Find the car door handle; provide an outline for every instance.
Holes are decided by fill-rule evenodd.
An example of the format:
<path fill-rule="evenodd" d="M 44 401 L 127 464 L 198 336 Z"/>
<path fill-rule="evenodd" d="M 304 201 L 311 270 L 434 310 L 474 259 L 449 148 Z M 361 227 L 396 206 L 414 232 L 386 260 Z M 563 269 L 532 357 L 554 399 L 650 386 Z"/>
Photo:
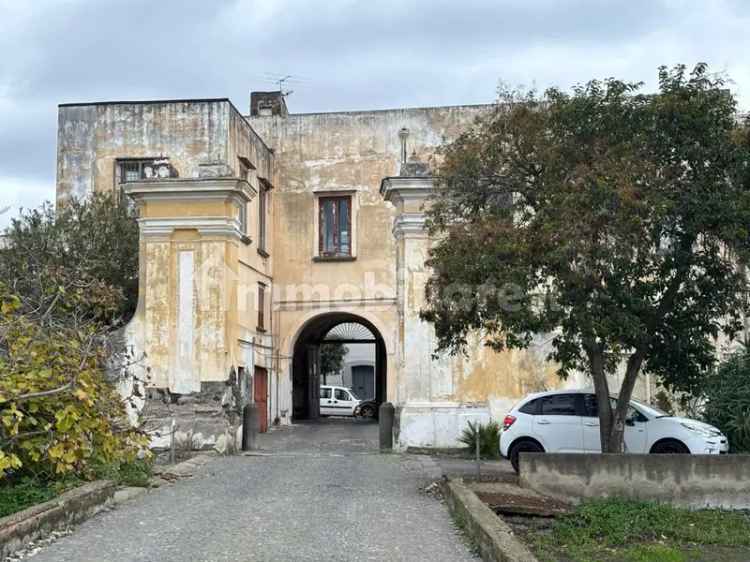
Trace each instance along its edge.
<path fill-rule="evenodd" d="M 546 420 L 538 420 L 537 424 L 538 423 L 540 425 L 546 425 L 550 424 L 550 421 Z"/>
<path fill-rule="evenodd" d="M 599 423 L 593 422 L 585 422 L 584 425 L 591 427 L 598 427 L 599 425 Z"/>

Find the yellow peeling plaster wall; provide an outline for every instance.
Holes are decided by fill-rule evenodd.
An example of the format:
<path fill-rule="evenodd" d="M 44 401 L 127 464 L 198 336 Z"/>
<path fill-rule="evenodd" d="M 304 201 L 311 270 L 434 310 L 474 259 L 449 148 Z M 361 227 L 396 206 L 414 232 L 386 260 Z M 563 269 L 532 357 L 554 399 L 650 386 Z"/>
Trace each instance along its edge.
<path fill-rule="evenodd" d="M 238 342 L 243 333 L 238 295 L 242 288 L 238 255 L 243 244 L 238 211 L 239 205 L 253 200 L 254 192 L 248 183 L 232 178 L 147 181 L 128 184 L 125 191 L 139 204 L 141 233 L 141 295 L 139 307 L 127 330 L 137 350 L 145 351 L 152 375 L 151 386 L 182 394 L 201 391 L 201 383 L 226 381 L 231 369 L 240 363 Z M 167 197 L 174 204 L 164 204 Z"/>
<path fill-rule="evenodd" d="M 399 210 L 379 193 L 382 178 L 398 175 L 401 162 L 400 129 L 408 129 L 407 152 L 435 168 L 438 148 L 467 129 L 489 106 L 461 106 L 453 107 L 255 117 L 249 119 L 253 127 L 275 151 L 277 174 L 275 245 L 283 259 L 275 264 L 276 296 L 281 355 L 290 359 L 297 334 L 305 323 L 329 311 L 354 313 L 374 323 L 385 340 L 388 356 L 388 398 L 401 409 L 401 445 L 455 446 L 455 438 L 469 416 L 489 417 L 488 402 L 496 419 L 523 393 L 559 384 L 551 366 L 542 361 L 548 347 L 541 339 L 531 351 L 497 354 L 479 345 L 465 358 L 448 358 L 435 362 L 430 358 L 435 343 L 431 327 L 423 325 L 418 316 L 423 300 L 424 285 L 430 273 L 423 266 L 430 241 L 421 233 L 405 239 L 397 233 Z M 316 196 L 342 193 L 353 192 L 354 262 L 315 262 L 317 238 Z M 411 436 L 403 427 L 410 407 L 425 423 Z M 448 412 L 450 420 L 445 420 L 434 412 Z M 419 213 L 422 201 L 407 213 Z"/>
<path fill-rule="evenodd" d="M 391 230 L 395 214 L 392 206 L 384 201 L 379 192 L 381 178 L 399 173 L 401 147 L 398 132 L 403 126 L 410 129 L 409 151 L 416 150 L 420 157 L 430 160 L 444 139 L 453 138 L 485 110 L 486 106 L 461 107 L 256 117 L 250 118 L 251 125 L 275 152 L 276 176 L 274 240 L 277 254 L 284 257 L 275 263 L 275 320 L 278 324 L 279 346 L 283 367 L 291 377 L 291 358 L 297 336 L 306 323 L 328 312 L 344 312 L 356 315 L 372 323 L 384 339 L 386 348 L 388 399 L 397 402 L 398 379 L 403 356 L 396 297 L 396 246 Z M 352 194 L 353 253 L 356 259 L 348 262 L 316 262 L 318 238 L 317 197 L 336 194 Z"/>
<path fill-rule="evenodd" d="M 223 199 L 182 196 L 142 199 L 141 282 L 138 312 L 128 328 L 136 349 L 147 350 L 153 387 L 192 392 L 200 383 L 225 381 L 232 368 L 260 366 L 269 368 L 269 421 L 278 415 L 285 424 L 292 410 L 291 361 L 295 340 L 306 323 L 328 312 L 348 312 L 369 321 L 381 333 L 386 347 L 388 398 L 400 408 L 403 423 L 412 411 L 417 422 L 413 434 L 401 427 L 401 445 L 451 446 L 468 416 L 500 417 L 511 403 L 528 392 L 559 385 L 552 366 L 543 361 L 550 347 L 549 338 L 540 336 L 529 351 L 496 354 L 476 341 L 468 357 L 431 359 L 435 339 L 431 327 L 418 320 L 428 273 L 423 264 L 431 242 L 419 228 L 413 228 L 424 201 L 418 198 L 403 206 L 380 193 L 382 179 L 399 175 L 401 163 L 400 130 L 407 129 L 407 153 L 436 169 L 438 148 L 456 137 L 490 106 L 464 106 L 243 118 L 227 99 L 212 100 L 61 105 L 58 134 L 58 201 L 114 188 L 116 159 L 168 157 L 181 178 L 173 184 L 194 180 L 195 190 L 239 176 L 241 161 L 250 165 L 246 188 L 251 195 L 267 188 L 266 255 L 258 252 L 258 196 L 247 203 L 247 238 L 232 230 L 240 227 L 236 193 Z M 318 238 L 317 198 L 331 194 L 352 194 L 353 261 L 336 262 L 316 261 Z M 257 330 L 257 283 L 266 284 L 266 332 Z M 195 311 L 191 322 L 180 321 L 180 295 Z M 192 271 L 191 291 L 180 290 L 180 280 L 187 269 Z M 575 380 L 570 385 L 584 385 L 586 380 Z M 191 345 L 184 347 L 189 329 Z"/>
<path fill-rule="evenodd" d="M 202 382 L 225 381 L 233 368 L 244 365 L 251 374 L 254 364 L 271 368 L 270 353 L 255 353 L 257 347 L 271 350 L 272 333 L 268 324 L 266 333 L 257 331 L 257 291 L 259 282 L 267 286 L 266 318 L 270 318 L 273 258 L 273 189 L 269 192 L 267 210 L 267 257 L 258 253 L 258 200 L 246 201 L 248 232 L 239 233 L 239 210 L 236 198 L 195 197 L 205 184 L 238 177 L 240 158 L 251 167 L 244 190 L 251 195 L 258 192 L 261 184 L 273 186 L 273 154 L 227 99 L 156 102 L 130 102 L 62 105 L 59 111 L 57 200 L 62 204 L 68 197 L 83 197 L 92 192 L 117 189 L 114 171 L 118 159 L 167 157 L 180 178 L 165 182 L 183 186 L 184 193 L 140 200 L 141 243 L 139 307 L 127 330 L 136 350 L 147 351 L 146 363 L 151 370 L 150 386 L 178 392 L 195 391 Z M 190 254 L 192 286 L 188 304 L 195 310 L 190 322 L 179 321 L 181 255 Z M 194 332 L 193 345 L 188 349 L 189 365 L 180 351 L 180 329 Z M 146 192 L 164 182 L 143 182 Z"/>

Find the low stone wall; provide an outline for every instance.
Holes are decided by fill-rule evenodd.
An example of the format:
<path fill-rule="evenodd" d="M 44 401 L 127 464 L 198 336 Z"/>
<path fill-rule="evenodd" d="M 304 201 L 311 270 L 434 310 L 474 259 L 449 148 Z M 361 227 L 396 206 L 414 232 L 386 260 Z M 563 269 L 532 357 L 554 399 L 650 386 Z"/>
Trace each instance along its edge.
<path fill-rule="evenodd" d="M 55 530 L 60 530 L 88 519 L 112 501 L 115 490 L 115 483 L 108 481 L 95 481 L 69 491 L 54 499 L 31 507 L 0 519 L 0 561 L 27 544 Z"/>
<path fill-rule="evenodd" d="M 596 454 L 521 453 L 519 478 L 522 486 L 563 500 L 576 502 L 587 498 L 623 497 L 642 500 L 661 501 L 692 508 L 719 507 L 730 509 L 750 509 L 750 455 L 632 455 Z"/>
<path fill-rule="evenodd" d="M 525 545 L 516 538 L 511 528 L 486 505 L 459 479 L 444 482 L 443 489 L 446 502 L 457 525 L 460 526 L 477 548 L 481 557 L 484 562 L 537 562 L 537 560 Z"/>
<path fill-rule="evenodd" d="M 175 423 L 175 445 L 178 450 L 214 450 L 222 454 L 230 454 L 236 451 L 240 433 L 241 419 L 237 405 L 240 401 L 238 395 L 238 387 L 229 382 L 202 382 L 200 392 L 189 394 L 180 394 L 172 393 L 165 389 L 148 388 L 142 413 L 152 438 L 151 447 L 157 452 L 169 450 L 171 443 L 172 419 Z"/>

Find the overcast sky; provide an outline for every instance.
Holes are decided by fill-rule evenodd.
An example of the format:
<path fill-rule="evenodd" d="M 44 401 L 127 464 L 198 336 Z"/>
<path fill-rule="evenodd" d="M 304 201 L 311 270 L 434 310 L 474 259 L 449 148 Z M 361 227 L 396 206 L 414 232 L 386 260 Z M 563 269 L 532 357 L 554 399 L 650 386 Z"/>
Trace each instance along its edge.
<path fill-rule="evenodd" d="M 274 89 L 265 74 L 291 74 L 307 80 L 289 86 L 295 91 L 287 101 L 291 112 L 307 112 L 492 102 L 498 83 L 567 87 L 592 78 L 614 77 L 645 82 L 653 90 L 658 65 L 707 61 L 714 71 L 727 72 L 744 111 L 750 107 L 750 0 L 521 0 L 389 2 L 341 0 L 299 2 L 283 0 L 183 0 L 179 1 L 39 0 L 0 0 L 0 210 L 12 208 L 0 216 L 2 227 L 19 206 L 32 207 L 54 198 L 57 104 L 66 102 L 199 97 L 230 97 L 238 108 L 247 112 L 250 90 Z"/>

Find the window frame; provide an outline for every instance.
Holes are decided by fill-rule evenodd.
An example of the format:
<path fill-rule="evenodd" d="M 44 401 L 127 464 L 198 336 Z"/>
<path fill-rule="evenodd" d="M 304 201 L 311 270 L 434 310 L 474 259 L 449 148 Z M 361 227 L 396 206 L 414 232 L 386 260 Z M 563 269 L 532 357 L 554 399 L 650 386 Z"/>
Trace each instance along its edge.
<path fill-rule="evenodd" d="M 531 400 L 519 408 L 519 412 L 529 415 L 539 415 L 540 407 L 542 398 L 538 397 Z"/>
<path fill-rule="evenodd" d="M 260 182 L 258 193 L 258 239 L 257 252 L 263 257 L 268 257 L 269 255 L 267 245 L 267 225 L 268 199 L 268 187 L 263 184 L 263 182 Z"/>
<path fill-rule="evenodd" d="M 598 418 L 598 401 L 595 394 L 588 393 L 583 395 L 582 404 L 582 415 L 585 417 Z M 648 422 L 648 417 L 644 415 L 631 401 L 628 406 L 626 420 L 631 420 L 643 423 Z M 586 403 L 588 398 L 592 398 L 595 402 L 596 406 L 596 412 L 592 414 L 589 406 L 591 405 Z M 611 408 L 614 411 L 616 407 L 617 399 L 610 397 Z"/>
<path fill-rule="evenodd" d="M 248 224 L 248 219 L 247 204 L 244 202 L 240 202 L 238 205 L 238 220 L 240 224 L 240 231 L 243 236 L 247 238 Z"/>
<path fill-rule="evenodd" d="M 325 259 L 348 258 L 354 257 L 353 251 L 352 210 L 353 208 L 352 195 L 348 193 L 346 194 L 329 194 L 318 196 L 318 256 Z M 333 214 L 334 228 L 332 234 L 333 238 L 334 252 L 329 252 L 324 251 L 324 247 L 325 217 L 324 212 L 328 203 L 333 205 Z M 341 246 L 341 226 L 339 212 L 339 202 L 346 201 L 347 213 L 347 222 L 346 226 L 349 238 L 348 249 L 346 252 L 342 251 Z"/>
<path fill-rule="evenodd" d="M 557 394 L 541 397 L 541 401 L 538 407 L 539 415 L 542 416 L 581 416 L 582 412 L 580 394 L 570 393 L 560 393 L 562 394 Z M 545 400 L 546 401 L 554 399 L 558 399 L 561 397 L 566 397 L 572 399 L 573 413 L 549 413 L 544 411 Z"/>
<path fill-rule="evenodd" d="M 115 158 L 114 162 L 113 179 L 114 186 L 117 191 L 117 195 L 121 201 L 125 200 L 124 185 L 136 181 L 141 181 L 146 179 L 142 170 L 147 163 L 153 167 L 157 157 L 125 157 L 123 158 Z M 139 177 L 137 180 L 125 180 L 125 165 L 128 164 L 137 164 Z"/>
<path fill-rule="evenodd" d="M 119 178 L 119 184 L 128 183 L 135 181 L 140 181 L 144 179 L 149 179 L 144 176 L 144 167 L 147 165 L 154 167 L 154 162 L 158 159 L 154 157 L 136 157 L 132 158 L 119 158 L 115 159 L 115 179 Z M 125 180 L 126 174 L 124 168 L 127 165 L 138 165 L 138 179 L 134 180 Z"/>
<path fill-rule="evenodd" d="M 265 320 L 265 304 L 266 291 L 267 285 L 262 282 L 258 282 L 258 295 L 257 304 L 258 308 L 257 313 L 257 318 L 256 331 L 266 333 Z"/>

